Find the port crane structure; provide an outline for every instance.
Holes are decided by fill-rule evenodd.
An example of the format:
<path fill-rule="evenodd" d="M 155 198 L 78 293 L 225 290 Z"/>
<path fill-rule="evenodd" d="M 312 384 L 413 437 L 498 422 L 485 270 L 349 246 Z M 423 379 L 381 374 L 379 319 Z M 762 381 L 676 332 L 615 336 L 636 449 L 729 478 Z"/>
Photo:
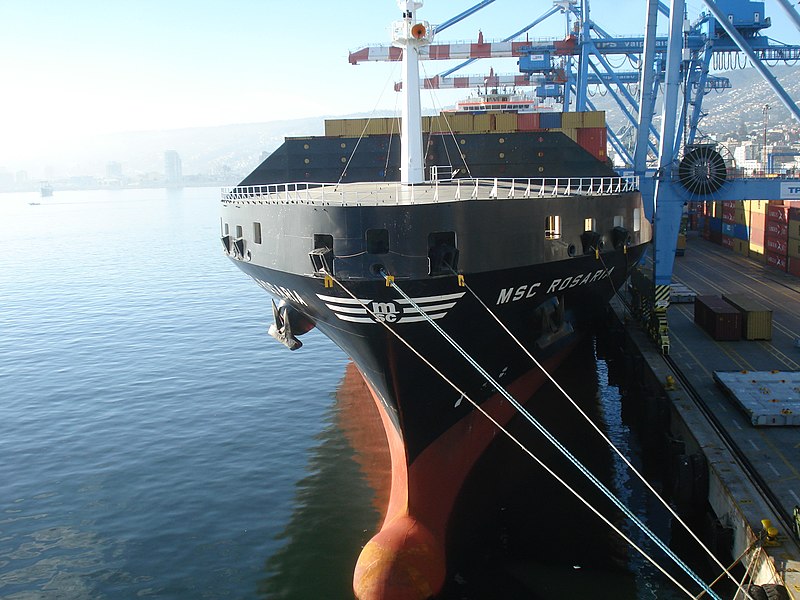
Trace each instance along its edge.
<path fill-rule="evenodd" d="M 705 8 L 693 22 L 687 18 L 686 0 L 647 0 L 643 37 L 613 37 L 591 18 L 590 0 L 555 0 L 552 7 L 525 27 L 500 41 L 485 42 L 481 33 L 475 43 L 432 43 L 421 52 L 420 58 L 432 60 L 462 60 L 459 64 L 423 81 L 424 88 L 511 87 L 533 86 L 539 98 L 555 98 L 566 110 L 594 110 L 590 90 L 599 88 L 612 97 L 625 119 L 625 128 L 636 133 L 633 148 L 626 147 L 619 133 L 608 127 L 608 141 L 638 178 L 648 216 L 654 223 L 653 279 L 644 312 L 653 335 L 665 353 L 669 350 L 666 316 L 679 227 L 685 204 L 693 200 L 800 199 L 800 179 L 728 177 L 728 166 L 714 145 L 699 137 L 698 126 L 705 114 L 702 107 L 705 94 L 730 88 L 729 79 L 710 73 L 711 67 L 740 66 L 742 57 L 754 67 L 794 118 L 800 121 L 800 109 L 767 66 L 766 62 L 793 64 L 800 60 L 800 45 L 777 43 L 762 33 L 771 26 L 771 19 L 764 14 L 764 2 L 748 0 L 704 0 Z M 507 75 L 451 76 L 480 58 L 517 58 L 520 73 Z M 518 40 L 554 14 L 566 16 L 569 35 L 561 39 Z M 386 46 L 368 46 L 350 53 L 350 63 L 402 60 L 400 49 Z M 438 34 L 496 1 L 484 0 L 434 28 Z M 789 0 L 776 0 L 799 33 L 800 16 Z M 633 70 L 619 71 L 608 61 L 611 56 L 624 57 Z M 658 96 L 662 97 L 660 127 L 657 131 L 654 118 Z M 656 35 L 660 17 L 666 21 L 668 35 Z M 633 83 L 639 90 L 635 97 L 630 88 Z"/>

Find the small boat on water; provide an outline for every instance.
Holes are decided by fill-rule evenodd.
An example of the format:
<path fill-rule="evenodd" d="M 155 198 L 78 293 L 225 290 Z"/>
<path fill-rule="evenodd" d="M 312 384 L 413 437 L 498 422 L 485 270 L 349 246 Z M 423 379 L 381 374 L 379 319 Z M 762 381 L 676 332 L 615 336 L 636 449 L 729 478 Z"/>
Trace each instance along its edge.
<path fill-rule="evenodd" d="M 392 461 L 392 487 L 383 525 L 363 550 L 355 567 L 354 590 L 358 599 L 424 599 L 439 593 L 446 579 L 448 528 L 454 505 L 469 472 L 516 410 L 496 387 L 520 399 L 533 398 L 546 377 L 539 365 L 550 371 L 567 358 L 587 325 L 606 309 L 607 303 L 640 259 L 652 236 L 635 178 L 617 176 L 604 159 L 604 147 L 593 153 L 555 125 L 510 131 L 476 131 L 456 135 L 454 145 L 482 150 L 466 157 L 477 169 L 435 168 L 443 154 L 422 142 L 425 125 L 420 110 L 417 52 L 432 39 L 431 27 L 415 15 L 421 1 L 400 0 L 401 19 L 393 25 L 393 43 L 403 48 L 403 117 L 396 181 L 389 172 L 357 182 L 340 176 L 328 184 L 314 176 L 332 171 L 330 166 L 301 181 L 288 181 L 285 176 L 314 168 L 314 163 L 330 157 L 321 148 L 344 150 L 352 140 L 347 133 L 292 140 L 234 188 L 222 191 L 220 235 L 226 256 L 274 298 L 272 335 L 292 350 L 302 347 L 301 336 L 315 326 L 350 356 L 366 383 L 381 416 Z M 378 133 L 361 164 L 383 161 L 393 148 L 387 133 Z M 489 112 L 490 123 L 505 122 L 506 111 Z M 514 344 L 512 335 L 536 358 L 536 364 Z M 385 144 L 377 158 L 368 153 Z M 295 167 L 289 164 L 298 156 L 304 160 Z"/>

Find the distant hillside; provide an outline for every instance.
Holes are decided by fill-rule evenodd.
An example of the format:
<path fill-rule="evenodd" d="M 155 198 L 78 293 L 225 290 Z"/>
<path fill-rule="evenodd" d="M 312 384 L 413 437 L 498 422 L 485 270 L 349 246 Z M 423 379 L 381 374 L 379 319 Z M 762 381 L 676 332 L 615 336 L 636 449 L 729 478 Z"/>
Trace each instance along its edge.
<path fill-rule="evenodd" d="M 760 128 L 763 124 L 763 106 L 769 104 L 769 122 L 773 125 L 784 122 L 789 123 L 793 118 L 767 83 L 754 68 L 725 72 L 714 72 L 716 76 L 726 77 L 731 81 L 732 89 L 725 90 L 720 93 L 712 92 L 703 99 L 703 109 L 707 116 L 703 118 L 699 126 L 701 131 L 707 134 L 722 135 L 738 130 L 742 122 L 750 130 Z M 786 91 L 796 102 L 800 101 L 800 72 L 797 68 L 783 66 L 770 69 Z M 623 124 L 624 118 L 609 94 L 604 97 L 596 96 L 592 99 L 598 109 L 607 111 L 608 121 L 617 129 Z M 657 111 L 662 108 L 659 101 Z"/>

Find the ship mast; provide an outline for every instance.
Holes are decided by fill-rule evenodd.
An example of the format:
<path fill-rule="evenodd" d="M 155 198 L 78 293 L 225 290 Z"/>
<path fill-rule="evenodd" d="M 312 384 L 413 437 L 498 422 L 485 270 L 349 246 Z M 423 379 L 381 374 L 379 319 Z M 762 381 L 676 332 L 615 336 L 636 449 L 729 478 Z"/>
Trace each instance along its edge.
<path fill-rule="evenodd" d="M 395 22 L 393 28 L 393 45 L 403 49 L 402 75 L 403 87 L 403 99 L 401 137 L 401 184 L 412 184 L 424 181 L 424 161 L 422 137 L 418 56 L 419 48 L 431 42 L 433 34 L 428 22 L 416 20 L 415 11 L 423 5 L 422 0 L 398 0 L 398 5 L 403 13 L 402 20 Z"/>

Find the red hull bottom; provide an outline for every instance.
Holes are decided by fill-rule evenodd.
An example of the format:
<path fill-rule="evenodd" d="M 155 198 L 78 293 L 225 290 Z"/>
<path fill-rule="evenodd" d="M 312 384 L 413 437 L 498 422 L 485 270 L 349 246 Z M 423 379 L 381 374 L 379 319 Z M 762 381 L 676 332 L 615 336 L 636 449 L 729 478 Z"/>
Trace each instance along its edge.
<path fill-rule="evenodd" d="M 380 530 L 363 548 L 355 568 L 353 586 L 356 597 L 360 600 L 424 600 L 437 594 L 443 587 L 447 575 L 446 552 L 447 524 L 459 493 L 472 468 L 494 438 L 502 432 L 479 411 L 474 410 L 444 433 L 418 456 L 412 465 L 407 465 L 403 441 L 373 390 L 369 388 L 381 415 L 389 446 L 392 465 L 392 481 L 390 498 L 385 520 Z M 513 397 L 523 400 L 532 397 L 547 378 L 535 367 L 506 388 Z M 480 406 L 504 427 L 517 412 L 501 394 L 495 394 Z M 572 350 L 571 344 L 543 365 L 551 373 Z"/>

